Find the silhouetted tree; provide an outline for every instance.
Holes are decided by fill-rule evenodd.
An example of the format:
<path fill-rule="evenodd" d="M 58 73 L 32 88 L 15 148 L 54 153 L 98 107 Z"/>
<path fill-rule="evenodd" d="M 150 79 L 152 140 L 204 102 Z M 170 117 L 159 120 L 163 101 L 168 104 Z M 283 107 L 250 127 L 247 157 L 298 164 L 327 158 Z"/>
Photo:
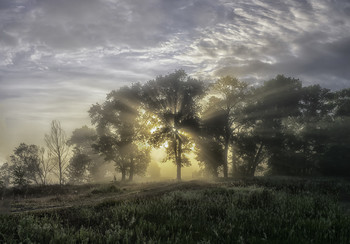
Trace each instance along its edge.
<path fill-rule="evenodd" d="M 10 167 L 9 163 L 6 162 L 2 164 L 0 168 L 0 176 L 1 186 L 4 188 L 8 187 L 10 183 L 11 179 L 11 176 Z"/>
<path fill-rule="evenodd" d="M 68 141 L 68 145 L 74 146 L 73 154 L 74 153 L 73 157 L 70 161 L 70 176 L 73 177 L 73 175 L 78 176 L 80 171 L 82 168 L 86 169 L 86 174 L 85 180 L 92 180 L 96 181 L 105 176 L 105 170 L 102 170 L 101 167 L 105 162 L 104 160 L 93 147 L 93 144 L 96 144 L 98 138 L 96 130 L 86 126 L 82 127 L 74 130 L 71 137 Z M 71 171 L 75 169 L 78 170 L 77 174 Z"/>
<path fill-rule="evenodd" d="M 204 119 L 207 123 L 208 133 L 215 137 L 217 142 L 221 143 L 224 150 L 223 171 L 224 177 L 228 177 L 228 154 L 233 140 L 234 134 L 242 125 L 241 120 L 243 116 L 242 111 L 245 105 L 245 100 L 247 92 L 247 83 L 240 81 L 232 76 L 226 76 L 219 79 L 213 84 L 210 90 L 212 95 L 209 101 L 208 108 L 204 115 Z"/>
<path fill-rule="evenodd" d="M 259 166 L 265 160 L 267 155 L 264 142 L 252 127 L 252 131 L 244 130 L 236 135 L 233 147 L 232 157 L 233 165 L 233 175 L 238 176 L 246 176 L 250 177 L 254 176 Z"/>
<path fill-rule="evenodd" d="M 11 166 L 10 166 L 13 183 L 20 186 L 26 185 L 32 182 L 39 185 L 39 175 L 41 175 L 41 170 L 39 160 L 39 150 L 38 146 L 34 145 L 28 145 L 22 142 L 19 146 L 14 149 L 14 153 L 10 156 L 11 160 Z"/>
<path fill-rule="evenodd" d="M 333 176 L 350 176 L 350 111 L 350 89 L 344 89 L 333 93 L 333 99 L 329 102 L 335 107 L 330 111 L 331 119 L 322 120 L 318 125 L 318 135 L 322 138 L 323 146 L 318 151 L 318 161 L 320 170 L 324 175 Z"/>
<path fill-rule="evenodd" d="M 350 88 L 346 88 L 348 89 L 343 89 L 335 93 L 335 100 L 334 102 L 336 107 L 335 108 L 335 116 L 341 117 L 345 118 L 350 116 Z"/>
<path fill-rule="evenodd" d="M 53 159 L 50 153 L 46 153 L 46 152 L 45 148 L 41 147 L 42 148 L 39 148 L 38 156 L 39 164 L 38 177 L 40 181 L 40 184 L 45 185 L 48 183 L 48 177 L 50 173 L 51 173 L 55 166 L 53 162 Z"/>
<path fill-rule="evenodd" d="M 256 134 L 268 153 L 269 160 L 268 161 L 272 173 L 279 174 L 297 174 L 303 170 L 307 170 L 308 166 L 307 167 L 299 150 L 301 145 L 299 138 L 296 137 L 294 131 L 296 118 L 301 115 L 300 104 L 302 96 L 302 84 L 300 80 L 286 77 L 279 74 L 276 78 L 267 81 L 260 87 L 256 89 L 254 95 L 256 100 L 250 108 L 248 115 L 251 120 L 259 127 Z"/>
<path fill-rule="evenodd" d="M 224 159 L 224 150 L 221 143 L 220 143 L 212 137 L 204 135 L 201 135 L 196 142 L 196 149 L 197 147 L 196 154 L 197 154 L 196 159 L 199 163 L 200 166 L 204 166 L 205 171 L 211 175 L 216 179 L 219 175 L 219 168 L 223 165 Z"/>
<path fill-rule="evenodd" d="M 53 120 L 51 124 L 51 129 L 50 134 L 45 134 L 45 141 L 48 148 L 49 152 L 52 156 L 53 160 L 55 161 L 58 172 L 59 184 L 61 185 L 63 184 L 65 180 L 65 176 L 68 164 L 68 161 L 69 147 L 67 144 L 67 140 L 66 135 L 64 131 L 61 126 L 60 122 L 56 120 Z"/>
<path fill-rule="evenodd" d="M 153 114 L 153 122 L 154 128 L 149 141 L 152 145 L 158 147 L 164 144 L 167 154 L 166 160 L 171 160 L 177 165 L 177 179 L 181 181 L 181 167 L 191 165 L 185 153 L 190 153 L 192 145 L 190 134 L 198 128 L 198 120 L 199 100 L 205 92 L 204 85 L 201 81 L 188 77 L 186 73 L 182 70 L 178 70 L 173 73 L 163 76 L 158 76 L 157 78 L 146 83 L 143 88 L 143 100 L 146 110 Z"/>
<path fill-rule="evenodd" d="M 141 87 L 138 83 L 130 87 L 123 87 L 116 91 L 113 91 L 107 95 L 107 99 L 102 105 L 98 104 L 92 106 L 89 111 L 92 121 L 97 127 L 98 139 L 95 148 L 104 155 L 106 161 L 114 161 L 116 168 L 122 175 L 122 180 L 125 180 L 128 172 L 129 174 L 129 180 L 133 179 L 134 174 L 143 174 L 145 171 L 149 162 L 149 151 L 146 145 L 142 142 L 144 138 L 145 129 L 139 120 L 140 114 L 141 113 L 140 108 L 141 105 L 140 98 Z"/>
<path fill-rule="evenodd" d="M 69 178 L 71 183 L 83 183 L 87 181 L 88 181 L 87 169 L 89 164 L 91 160 L 89 156 L 88 155 L 75 152 L 69 163 L 68 170 Z"/>

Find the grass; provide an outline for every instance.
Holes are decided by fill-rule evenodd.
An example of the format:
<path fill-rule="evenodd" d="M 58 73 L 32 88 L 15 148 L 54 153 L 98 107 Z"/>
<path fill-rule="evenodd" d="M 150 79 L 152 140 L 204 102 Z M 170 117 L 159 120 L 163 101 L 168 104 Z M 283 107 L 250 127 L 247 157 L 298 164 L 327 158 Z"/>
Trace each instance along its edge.
<path fill-rule="evenodd" d="M 123 191 L 118 187 L 116 185 L 110 184 L 111 185 L 101 186 L 96 188 L 91 191 L 91 194 L 100 194 L 115 193 L 119 193 Z"/>
<path fill-rule="evenodd" d="M 306 184 L 302 179 L 287 183 L 283 180 L 262 178 L 236 181 L 223 181 L 209 188 L 174 190 L 158 196 L 121 201 L 110 199 L 96 205 L 86 206 L 78 206 L 52 211 L 44 211 L 28 214 L 13 214 L 0 216 L 0 242 L 15 243 L 21 242 L 26 243 L 350 243 L 350 216 L 346 215 L 339 205 L 339 192 L 346 190 L 348 185 L 334 181 L 325 181 Z M 321 190 L 315 186 L 322 184 L 327 190 Z M 108 188 L 99 193 L 115 191 Z"/>

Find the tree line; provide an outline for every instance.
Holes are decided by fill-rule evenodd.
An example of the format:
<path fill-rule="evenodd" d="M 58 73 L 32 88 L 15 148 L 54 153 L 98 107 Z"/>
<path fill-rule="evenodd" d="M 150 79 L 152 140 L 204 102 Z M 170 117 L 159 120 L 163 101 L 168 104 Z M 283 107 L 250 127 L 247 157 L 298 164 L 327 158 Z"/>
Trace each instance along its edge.
<path fill-rule="evenodd" d="M 334 91 L 317 85 L 303 86 L 299 79 L 279 75 L 258 86 L 254 86 L 230 76 L 222 77 L 212 83 L 206 83 L 190 77 L 181 69 L 167 75 L 158 77 L 143 84 L 138 83 L 122 87 L 109 93 L 102 104 L 93 104 L 88 112 L 94 129 L 84 126 L 73 131 L 72 136 L 67 138 L 58 121 L 52 121 L 50 134 L 45 135 L 46 150 L 37 146 L 22 143 L 16 148 L 10 158 L 10 162 L 3 165 L 1 170 L 2 178 L 18 185 L 31 183 L 40 184 L 47 184 L 47 175 L 54 171 L 61 185 L 67 182 L 79 183 L 97 180 L 105 174 L 103 168 L 106 163 L 114 162 L 115 170 L 121 174 L 121 180 L 133 180 L 134 175 L 144 175 L 151 160 L 151 149 L 161 147 L 167 152 L 163 162 L 171 161 L 177 167 L 176 178 L 181 180 L 181 168 L 191 164 L 190 156 L 194 155 L 204 173 L 214 177 L 245 176 L 254 176 L 259 170 L 271 175 L 321 176 L 350 176 L 350 88 Z"/>

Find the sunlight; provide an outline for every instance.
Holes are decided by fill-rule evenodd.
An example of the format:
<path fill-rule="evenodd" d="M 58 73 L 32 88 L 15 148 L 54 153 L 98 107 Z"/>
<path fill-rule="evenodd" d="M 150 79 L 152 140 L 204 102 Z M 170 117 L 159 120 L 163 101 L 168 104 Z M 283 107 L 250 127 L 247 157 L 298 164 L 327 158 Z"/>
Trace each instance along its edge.
<path fill-rule="evenodd" d="M 191 148 L 190 148 L 192 152 L 195 150 L 196 145 L 197 144 L 193 143 L 192 144 Z"/>
<path fill-rule="evenodd" d="M 165 146 L 161 146 L 160 148 L 152 148 L 151 153 L 152 162 L 157 164 L 160 168 L 160 178 L 163 179 L 174 179 L 176 172 L 176 166 L 175 164 L 170 162 L 162 163 L 164 158 L 166 157 Z M 192 152 L 188 154 L 188 155 L 191 165 L 187 167 L 183 167 L 182 170 L 182 175 L 183 179 L 193 179 L 193 174 L 199 171 L 200 169 L 198 162 L 195 158 L 195 154 Z M 167 146 L 169 144 L 167 143 L 163 143 Z"/>
<path fill-rule="evenodd" d="M 169 146 L 168 141 L 167 141 L 163 143 L 161 147 L 164 148 L 168 148 Z"/>
<path fill-rule="evenodd" d="M 152 134 L 157 130 L 157 127 L 153 127 L 150 131 L 151 135 Z"/>

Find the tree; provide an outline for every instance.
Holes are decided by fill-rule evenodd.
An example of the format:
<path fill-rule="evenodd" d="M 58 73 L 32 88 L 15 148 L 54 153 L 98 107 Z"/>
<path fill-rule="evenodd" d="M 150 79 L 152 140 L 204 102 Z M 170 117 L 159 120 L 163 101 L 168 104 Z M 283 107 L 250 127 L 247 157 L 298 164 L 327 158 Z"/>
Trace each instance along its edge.
<path fill-rule="evenodd" d="M 16 186 L 20 187 L 24 187 L 30 184 L 31 183 L 26 176 L 26 169 L 25 165 L 21 164 L 13 164 L 11 167 L 11 178 L 13 179 L 12 183 Z"/>
<path fill-rule="evenodd" d="M 199 100 L 205 92 L 204 85 L 201 81 L 188 77 L 186 73 L 182 70 L 178 70 L 173 73 L 163 76 L 159 76 L 154 80 L 148 81 L 143 88 L 143 101 L 146 111 L 153 113 L 152 121 L 153 127 L 151 137 L 149 141 L 152 145 L 158 147 L 165 144 L 167 156 L 166 160 L 171 160 L 177 165 L 177 179 L 181 181 L 181 167 L 191 164 L 185 153 L 190 152 L 193 144 L 191 140 L 191 136 L 198 127 L 199 123 L 198 115 L 199 107 Z"/>
<path fill-rule="evenodd" d="M 234 143 L 233 148 L 232 159 L 234 167 L 233 170 L 233 174 L 237 176 L 245 176 L 252 177 L 254 176 L 259 165 L 265 160 L 267 155 L 265 147 L 264 142 L 258 133 L 256 128 L 251 128 L 251 131 L 244 130 L 237 134 Z"/>
<path fill-rule="evenodd" d="M 68 165 L 68 170 L 69 178 L 71 183 L 83 183 L 87 181 L 88 181 L 87 169 L 89 164 L 91 161 L 90 157 L 85 154 L 83 154 L 76 152 L 70 160 L 69 167 Z"/>
<path fill-rule="evenodd" d="M 346 88 L 348 89 L 343 89 L 335 93 L 334 102 L 336 106 L 335 109 L 335 116 L 348 117 L 350 116 L 350 88 Z"/>
<path fill-rule="evenodd" d="M 228 177 L 228 153 L 235 133 L 241 125 L 242 111 L 245 105 L 245 101 L 248 84 L 230 76 L 225 76 L 217 80 L 211 87 L 210 93 L 212 94 L 209 100 L 208 108 L 204 114 L 204 119 L 209 126 L 207 129 L 209 134 L 216 138 L 217 142 L 220 142 L 224 150 L 223 165 L 224 178 Z"/>
<path fill-rule="evenodd" d="M 38 162 L 39 164 L 38 177 L 40 181 L 40 184 L 45 185 L 47 184 L 49 174 L 51 173 L 54 168 L 55 165 L 53 164 L 51 154 L 46 152 L 45 148 L 41 147 L 38 152 Z"/>
<path fill-rule="evenodd" d="M 42 173 L 42 169 L 40 168 L 39 147 L 35 145 L 28 145 L 22 142 L 19 146 L 14 149 L 14 153 L 10 156 L 11 160 L 11 169 L 13 181 L 14 184 L 21 186 L 34 182 L 35 184 L 39 184 L 39 179 Z"/>
<path fill-rule="evenodd" d="M 35 145 L 28 145 L 22 142 L 19 146 L 14 149 L 14 153 L 10 156 L 11 160 L 11 165 L 8 166 L 12 176 L 15 185 L 24 185 L 32 183 L 45 185 L 47 182 L 47 177 L 53 168 L 50 157 L 45 157 L 45 149 L 39 147 Z"/>
<path fill-rule="evenodd" d="M 317 148 L 318 150 L 316 156 L 320 170 L 324 175 L 331 176 L 342 176 L 348 177 L 350 174 L 350 136 L 349 138 L 350 130 L 350 89 L 342 89 L 331 94 L 332 98 L 328 102 L 332 106 L 329 113 L 332 118 L 322 120 L 317 124 L 318 134 L 322 139 L 321 143 L 323 142 L 322 148 Z"/>
<path fill-rule="evenodd" d="M 223 165 L 224 159 L 224 150 L 222 146 L 215 138 L 208 136 L 202 135 L 196 141 L 196 145 L 197 149 L 196 152 L 197 156 L 196 157 L 197 161 L 199 161 L 200 165 L 203 166 L 207 173 L 211 175 L 215 178 L 217 178 L 219 174 L 219 168 Z"/>
<path fill-rule="evenodd" d="M 73 155 L 72 159 L 70 161 L 70 176 L 82 177 L 86 180 L 90 180 L 97 181 L 104 176 L 106 172 L 100 168 L 105 162 L 103 158 L 98 153 L 94 148 L 93 145 L 97 143 L 98 136 L 96 130 L 85 125 L 80 128 L 74 130 L 68 142 L 69 146 L 74 146 Z M 79 176 L 83 167 L 86 171 L 84 172 L 85 176 Z M 79 172 L 72 172 L 75 168 Z M 74 181 L 74 179 L 70 179 Z"/>
<path fill-rule="evenodd" d="M 64 131 L 61 126 L 60 122 L 56 120 L 53 120 L 51 124 L 51 129 L 50 134 L 46 134 L 45 137 L 45 141 L 49 151 L 53 158 L 56 162 L 56 166 L 58 171 L 59 184 L 61 185 L 64 184 L 65 180 L 65 176 L 67 169 L 68 164 L 69 148 L 67 141 L 66 135 Z"/>
<path fill-rule="evenodd" d="M 251 104 L 246 110 L 247 115 L 246 119 L 250 121 L 255 128 L 255 135 L 259 138 L 258 142 L 263 144 L 268 155 L 268 162 L 272 173 L 277 174 L 296 174 L 308 168 L 300 152 L 301 143 L 294 133 L 296 125 L 296 120 L 301 114 L 300 105 L 302 97 L 302 84 L 300 80 L 288 77 L 282 75 L 278 75 L 273 79 L 267 81 L 261 86 L 254 91 L 253 100 Z"/>
<path fill-rule="evenodd" d="M 135 84 L 130 87 L 123 87 L 116 91 L 109 93 L 106 100 L 102 105 L 98 104 L 92 106 L 89 111 L 92 122 L 97 128 L 98 140 L 94 146 L 104 157 L 106 161 L 114 161 L 116 168 L 122 175 L 122 180 L 126 180 L 126 175 L 129 174 L 129 180 L 133 179 L 134 174 L 143 174 L 145 171 L 149 162 L 149 151 L 143 141 L 146 131 L 144 127 L 139 120 L 141 112 L 140 108 L 141 104 L 140 99 L 141 85 Z"/>
<path fill-rule="evenodd" d="M 9 186 L 11 178 L 11 174 L 10 167 L 9 163 L 5 162 L 7 163 L 3 163 L 0 168 L 0 183 L 1 187 L 0 188 L 5 188 Z"/>
<path fill-rule="evenodd" d="M 147 147 L 142 148 L 142 145 L 137 145 L 133 143 L 131 144 L 125 145 L 120 148 L 120 154 L 124 157 L 123 159 L 126 163 L 129 169 L 129 181 L 133 180 L 134 175 L 145 175 L 148 166 L 150 162 L 150 149 Z"/>

